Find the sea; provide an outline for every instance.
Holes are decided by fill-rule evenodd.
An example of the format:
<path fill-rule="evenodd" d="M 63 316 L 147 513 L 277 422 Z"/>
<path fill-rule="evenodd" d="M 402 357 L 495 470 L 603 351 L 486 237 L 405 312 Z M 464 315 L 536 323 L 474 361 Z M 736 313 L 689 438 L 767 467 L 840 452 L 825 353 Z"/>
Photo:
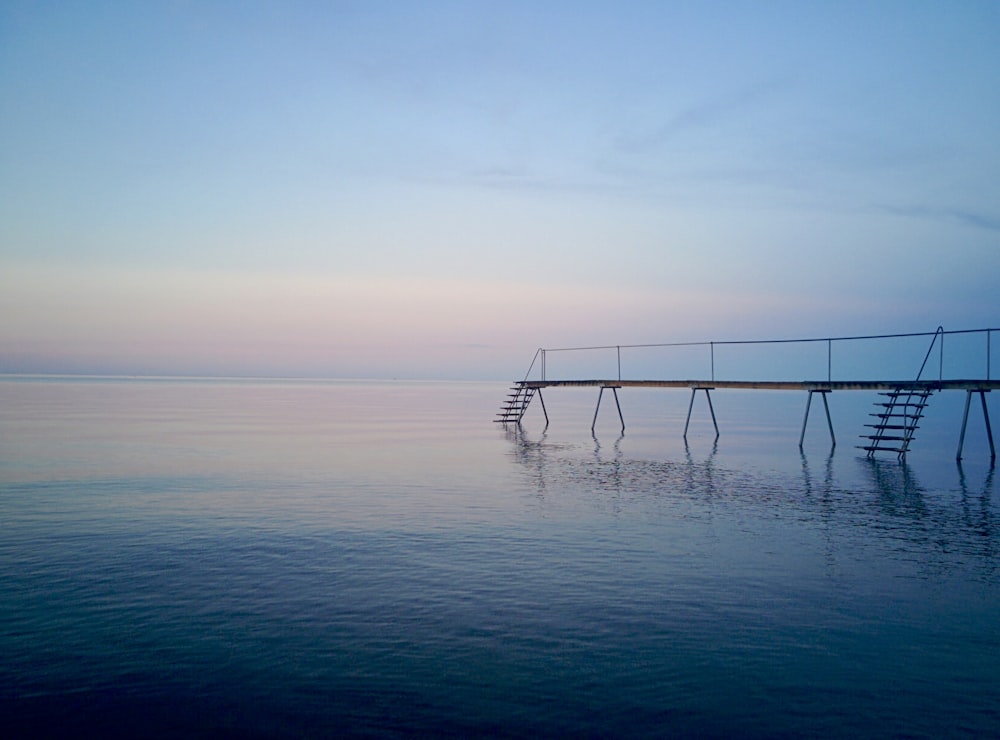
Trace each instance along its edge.
<path fill-rule="evenodd" d="M 620 389 L 621 418 L 609 392 L 597 407 L 598 389 L 547 388 L 516 427 L 493 422 L 510 384 L 486 382 L 0 376 L 0 737 L 24 737 L 952 737 L 1000 736 L 1000 499 L 978 396 L 973 398 L 961 462 L 955 460 L 966 394 L 949 390 L 933 396 L 906 460 L 857 449 L 876 396 L 862 391 L 829 395 L 835 446 L 817 396 L 800 450 L 805 392 L 716 390 L 712 395 L 718 438 L 704 396 L 683 390 Z"/>

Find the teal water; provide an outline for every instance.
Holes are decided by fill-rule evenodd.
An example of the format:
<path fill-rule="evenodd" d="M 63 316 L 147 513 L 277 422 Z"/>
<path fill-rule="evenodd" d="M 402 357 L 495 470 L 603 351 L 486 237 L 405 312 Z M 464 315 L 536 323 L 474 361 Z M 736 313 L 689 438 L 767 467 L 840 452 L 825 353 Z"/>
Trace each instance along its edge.
<path fill-rule="evenodd" d="M 1000 733 L 1000 510 L 980 417 L 972 414 L 963 465 L 954 462 L 963 396 L 935 395 L 908 462 L 866 459 L 853 446 L 873 397 L 848 393 L 830 397 L 838 443 L 832 454 L 824 419 L 814 406 L 803 454 L 797 446 L 806 394 L 719 392 L 713 398 L 722 433 L 717 443 L 699 398 L 687 446 L 681 437 L 689 397 L 676 391 L 621 391 L 626 434 L 606 398 L 591 436 L 596 391 L 547 392 L 548 429 L 534 406 L 518 432 L 490 423 L 507 388 L 495 383 L 320 382 L 7 378 L 0 382 L 0 731 L 6 737 L 128 734 L 138 736 L 495 735 L 658 736 L 980 736 Z"/>

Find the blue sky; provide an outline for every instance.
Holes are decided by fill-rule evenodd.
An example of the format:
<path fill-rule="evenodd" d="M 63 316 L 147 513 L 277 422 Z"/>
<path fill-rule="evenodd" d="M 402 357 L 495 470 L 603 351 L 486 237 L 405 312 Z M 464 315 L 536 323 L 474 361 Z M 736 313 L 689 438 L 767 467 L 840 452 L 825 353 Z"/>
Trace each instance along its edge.
<path fill-rule="evenodd" d="M 507 378 L 521 375 L 537 346 L 867 334 L 997 326 L 1000 251 L 1000 3 L 603 2 L 41 3 L 13 1 L 0 5 L 0 372 L 35 372 Z"/>

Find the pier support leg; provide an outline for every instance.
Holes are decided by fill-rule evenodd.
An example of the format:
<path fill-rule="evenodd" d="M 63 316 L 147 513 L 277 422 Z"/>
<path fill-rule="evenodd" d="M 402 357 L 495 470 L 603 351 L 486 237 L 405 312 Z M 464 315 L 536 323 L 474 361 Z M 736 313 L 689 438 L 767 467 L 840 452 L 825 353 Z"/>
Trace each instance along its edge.
<path fill-rule="evenodd" d="M 996 453 L 993 438 L 985 395 L 985 391 L 980 391 L 980 395 L 988 439 L 991 455 L 991 461 L 995 461 L 996 457 Z"/>
<path fill-rule="evenodd" d="M 956 460 L 960 461 L 962 458 L 962 453 L 967 425 L 968 418 L 973 390 L 968 390 L 965 404 L 958 448 Z"/>
<path fill-rule="evenodd" d="M 625 425 L 617 393 L 617 388 L 620 386 L 603 386 L 600 388 L 598 400 L 591 429 L 592 433 L 594 433 L 602 396 L 605 389 L 609 389 L 613 392 L 621 424 L 621 431 L 623 435 L 625 431 Z"/>
<path fill-rule="evenodd" d="M 624 434 L 625 430 L 625 425 L 619 401 L 617 394 L 617 388 L 613 387 L 611 389 L 614 395 L 616 406 L 618 411 L 621 424 L 621 433 Z"/>
<path fill-rule="evenodd" d="M 821 393 L 822 397 L 831 439 L 831 447 L 835 447 L 836 443 L 835 436 L 827 399 L 828 390 L 808 390 L 808 396 L 799 443 L 799 449 L 802 450 L 808 421 L 812 397 L 814 393 Z"/>
<path fill-rule="evenodd" d="M 683 437 L 686 440 L 691 415 L 696 392 L 696 389 L 692 388 L 692 392 L 689 404 L 689 407 L 686 420 Z"/>
<path fill-rule="evenodd" d="M 542 394 L 540 388 L 536 390 L 543 412 L 544 417 L 546 422 L 545 426 L 546 430 L 549 424 L 549 419 Z"/>
<path fill-rule="evenodd" d="M 594 432 L 595 428 L 602 396 L 603 396 L 604 387 L 602 386 L 599 391 L 599 394 L 594 416 L 591 429 L 592 433 Z M 964 436 L 964 424 L 963 426 L 963 438 Z"/>
<path fill-rule="evenodd" d="M 695 396 L 698 390 L 702 390 L 705 392 L 716 435 L 715 438 L 717 440 L 719 436 L 719 431 L 715 414 L 711 399 L 710 392 L 713 388 L 705 387 L 693 387 L 683 436 L 686 441 Z"/>
<path fill-rule="evenodd" d="M 991 454 L 991 461 L 995 461 L 996 455 L 991 426 L 988 414 L 988 409 L 984 394 L 989 390 L 973 390 L 969 389 L 967 393 L 957 455 L 956 460 L 961 461 L 972 395 L 977 392 L 980 396 L 987 436 Z"/>

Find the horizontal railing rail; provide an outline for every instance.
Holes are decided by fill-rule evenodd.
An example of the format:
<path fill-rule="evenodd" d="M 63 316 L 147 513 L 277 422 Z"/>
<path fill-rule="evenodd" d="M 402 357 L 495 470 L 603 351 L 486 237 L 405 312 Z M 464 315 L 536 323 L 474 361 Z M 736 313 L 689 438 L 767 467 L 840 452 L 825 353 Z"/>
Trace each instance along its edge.
<path fill-rule="evenodd" d="M 622 381 L 622 350 L 637 350 L 694 348 L 703 347 L 708 349 L 709 377 L 704 379 L 716 381 L 716 348 L 758 345 L 785 345 L 826 343 L 826 381 L 833 381 L 833 346 L 850 342 L 933 337 L 917 376 L 922 375 L 936 343 L 938 351 L 938 380 L 943 379 L 945 362 L 945 338 L 963 335 L 983 335 L 985 342 L 985 359 L 983 377 L 978 379 L 991 380 L 992 333 L 1000 330 L 996 327 L 945 331 L 941 326 L 934 331 L 902 333 L 756 340 L 726 340 L 696 341 L 544 348 L 537 349 L 524 379 L 528 380 L 537 366 L 541 381 L 554 380 L 547 375 L 549 355 L 564 353 L 599 352 L 614 351 L 617 364 L 617 379 Z"/>

